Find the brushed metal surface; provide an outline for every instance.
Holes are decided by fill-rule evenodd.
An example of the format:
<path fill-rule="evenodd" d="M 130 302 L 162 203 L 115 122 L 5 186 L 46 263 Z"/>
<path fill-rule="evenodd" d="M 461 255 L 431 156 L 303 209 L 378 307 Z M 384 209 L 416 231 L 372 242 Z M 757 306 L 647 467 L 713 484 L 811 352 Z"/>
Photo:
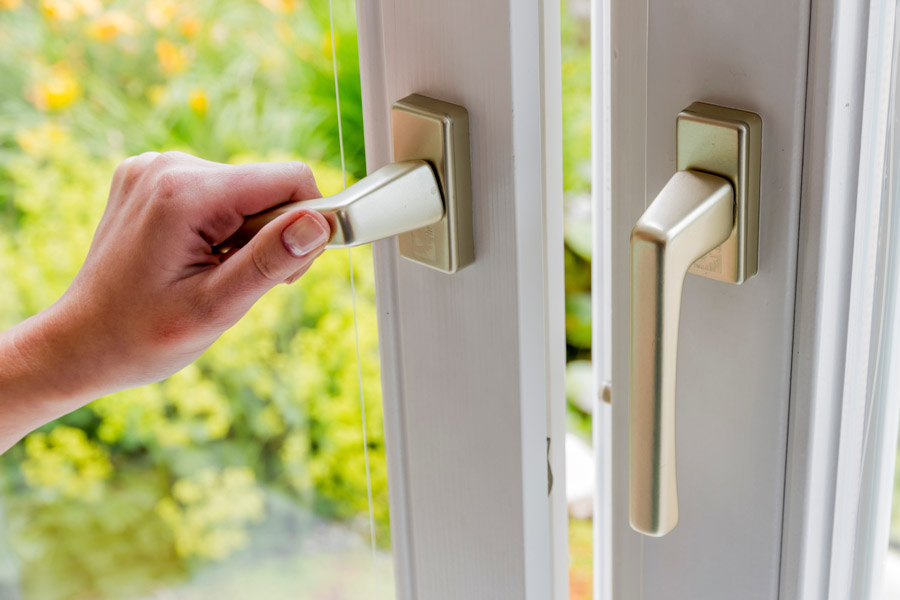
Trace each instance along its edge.
<path fill-rule="evenodd" d="M 320 211 L 331 224 L 332 236 L 327 248 L 351 247 L 398 235 L 401 256 L 446 273 L 453 273 L 474 261 L 468 121 L 468 113 L 464 107 L 416 94 L 412 94 L 395 103 L 391 111 L 394 163 L 383 167 L 333 196 L 287 203 L 248 217 L 236 233 L 214 248 L 214 252 L 223 253 L 246 244 L 261 228 L 280 215 L 301 209 Z"/>
<path fill-rule="evenodd" d="M 677 171 L 638 221 L 631 233 L 631 272 L 629 390 L 629 511 L 632 528 L 649 536 L 662 536 L 674 529 L 679 519 L 676 477 L 675 434 L 675 406 L 678 336 L 684 278 L 688 272 L 725 282 L 740 284 L 757 272 L 761 135 L 761 119 L 754 113 L 702 103 L 693 103 L 677 116 Z"/>
<path fill-rule="evenodd" d="M 724 178 L 696 171 L 679 171 L 674 175 L 635 225 L 631 237 L 631 336 L 629 384 L 629 478 L 630 522 L 634 529 L 647 535 L 660 536 L 672 530 L 678 522 L 675 447 L 675 387 L 679 321 L 684 278 L 692 263 L 727 240 L 733 229 L 734 196 L 731 184 Z"/>
<path fill-rule="evenodd" d="M 724 243 L 696 261 L 690 269 L 690 273 L 722 281 L 739 284 L 756 274 L 758 267 L 759 191 L 762 125 L 760 117 L 750 112 L 700 102 L 692 104 L 678 115 L 676 127 L 677 143 L 676 170 L 695 170 L 716 174 L 729 180 L 735 191 L 735 220 L 733 232 Z"/>
<path fill-rule="evenodd" d="M 405 258 L 448 273 L 453 273 L 474 261 L 474 243 L 472 218 L 468 118 L 467 110 L 461 106 L 414 94 L 397 102 L 392 106 L 391 115 L 393 138 L 393 156 L 395 162 L 413 159 L 426 159 L 434 168 L 442 190 L 446 209 L 443 218 L 439 221 L 405 233 L 398 238 L 400 253 Z"/>
<path fill-rule="evenodd" d="M 340 248 L 356 246 L 389 237 L 439 221 L 445 213 L 439 185 L 431 166 L 424 160 L 411 160 L 385 166 L 339 193 L 326 197 L 286 203 L 247 218 L 239 230 L 214 250 L 221 251 L 243 246 L 264 226 L 280 215 L 302 209 L 319 211 L 331 224 L 331 237 L 327 248 Z"/>

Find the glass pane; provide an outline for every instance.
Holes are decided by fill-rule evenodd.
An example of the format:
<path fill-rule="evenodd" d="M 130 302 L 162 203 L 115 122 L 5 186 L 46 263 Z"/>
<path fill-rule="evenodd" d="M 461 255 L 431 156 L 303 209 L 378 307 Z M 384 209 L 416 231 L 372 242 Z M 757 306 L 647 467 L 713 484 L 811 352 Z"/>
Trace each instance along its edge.
<path fill-rule="evenodd" d="M 562 35 L 563 149 L 565 220 L 565 260 L 567 365 L 566 382 L 568 413 L 566 445 L 566 489 L 569 512 L 569 578 L 570 598 L 574 600 L 589 600 L 593 597 L 592 564 L 592 521 L 594 501 L 594 458 L 591 445 L 593 398 L 591 355 L 592 336 L 591 319 L 591 265 L 592 239 L 591 216 L 591 46 L 590 2 L 582 0 L 564 0 L 562 4 L 561 27 Z"/>
<path fill-rule="evenodd" d="M 275 288 L 195 363 L 162 383 L 105 397 L 44 427 L 0 457 L 0 598 L 13 600 L 124 599 L 324 599 L 393 598 L 393 586 L 371 254 L 366 247 L 353 252 L 377 550 L 371 550 L 353 309 L 346 251 L 328 251 L 297 284 Z M 80 267 L 105 201 L 113 169 L 123 157 L 148 150 L 177 149 L 221 162 L 301 159 L 310 163 L 324 195 L 342 187 L 328 3 L 291 0 L 39 0 L 0 0 L 0 329 L 9 327 L 54 302 Z M 335 35 L 348 179 L 365 175 L 354 4 L 351 0 L 334 0 Z"/>

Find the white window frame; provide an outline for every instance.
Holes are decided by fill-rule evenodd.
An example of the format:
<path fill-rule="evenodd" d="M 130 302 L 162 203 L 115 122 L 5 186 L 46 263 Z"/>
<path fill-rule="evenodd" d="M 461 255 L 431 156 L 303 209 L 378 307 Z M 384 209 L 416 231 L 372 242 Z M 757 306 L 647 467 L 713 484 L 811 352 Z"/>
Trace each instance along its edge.
<path fill-rule="evenodd" d="M 889 95 L 884 70 L 892 55 L 896 8 L 889 0 L 828 0 L 796 3 L 797 10 L 809 10 L 809 48 L 797 283 L 780 569 L 777 596 L 786 600 L 843 599 L 866 592 L 877 598 L 890 506 L 889 495 L 900 398 L 881 406 L 873 405 L 870 361 L 874 342 L 872 315 L 876 300 L 879 232 L 884 161 L 883 140 Z M 630 157 L 613 164 L 614 185 L 620 194 L 640 195 L 644 181 L 640 147 L 646 135 L 646 72 L 649 1 L 611 0 L 613 37 L 619 63 L 612 96 L 621 102 L 611 128 L 627 132 L 616 139 L 616 155 Z M 598 534 L 597 568 L 613 578 L 634 576 L 641 565 L 617 555 L 615 570 L 605 564 L 608 535 Z M 600 31 L 608 14 L 605 0 L 595 0 L 595 32 Z M 605 214 L 595 217 L 595 234 L 606 233 Z M 607 582 L 594 593 L 597 600 L 611 599 Z M 595 95 L 595 124 L 606 109 Z M 595 260 L 608 245 L 595 241 Z M 625 385 L 620 369 L 613 390 Z M 612 243 L 624 249 L 626 240 L 613 236 Z M 609 305 L 595 299 L 595 306 L 607 311 Z M 872 420 L 877 409 L 885 417 Z M 640 555 L 633 547 L 624 555 Z M 613 398 L 625 398 L 620 388 Z"/>
<path fill-rule="evenodd" d="M 810 599 L 859 597 L 865 591 L 877 599 L 882 573 L 876 568 L 883 563 L 890 507 L 889 486 L 879 485 L 879 480 L 893 475 L 893 449 L 867 447 L 868 439 L 897 440 L 897 401 L 876 407 L 871 387 L 870 365 L 874 339 L 873 322 L 885 160 L 886 122 L 890 97 L 890 73 L 896 12 L 893 3 L 882 0 L 863 2 L 836 0 L 817 4 L 813 13 L 806 160 L 795 333 L 795 362 L 786 497 L 781 593 L 784 598 Z M 884 414 L 875 426 L 883 431 L 876 433 L 869 429 L 873 411 Z M 882 461 L 874 470 L 870 461 Z"/>
<path fill-rule="evenodd" d="M 527 0 L 490 4 L 481 0 L 368 0 L 357 4 L 367 162 L 370 171 L 390 162 L 389 104 L 413 92 L 466 106 L 470 115 L 476 263 L 452 276 L 437 273 L 399 258 L 393 239 L 375 245 L 376 295 L 379 323 L 392 532 L 398 598 L 431 600 L 468 598 L 563 599 L 568 597 L 564 440 L 565 427 L 560 43 L 559 0 Z M 548 439 L 554 486 L 548 497 Z"/>

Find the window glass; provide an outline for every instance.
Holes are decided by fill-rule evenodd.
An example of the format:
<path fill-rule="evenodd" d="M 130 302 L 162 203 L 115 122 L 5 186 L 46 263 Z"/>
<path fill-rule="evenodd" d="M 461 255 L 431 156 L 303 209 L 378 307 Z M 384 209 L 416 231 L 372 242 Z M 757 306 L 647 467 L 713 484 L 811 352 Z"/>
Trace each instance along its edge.
<path fill-rule="evenodd" d="M 185 599 L 327 599 L 393 598 L 390 543 L 371 253 L 364 248 L 354 250 L 355 284 L 376 539 L 375 553 L 371 550 L 353 308 L 346 251 L 328 251 L 298 283 L 273 290 L 194 364 L 161 383 L 103 398 L 32 433 L 0 458 L 0 598 L 18 600 L 170 598 Z M 301 159 L 310 163 L 324 195 L 342 188 L 332 51 L 336 52 L 348 180 L 365 175 L 354 4 L 351 0 L 334 0 L 334 49 L 327 3 L 292 0 L 0 0 L 0 328 L 8 327 L 51 304 L 64 290 L 82 262 L 103 208 L 114 166 L 126 156 L 149 150 L 178 149 L 221 162 Z"/>
<path fill-rule="evenodd" d="M 592 331 L 591 326 L 591 268 L 592 236 L 591 211 L 591 45 L 590 1 L 586 0 L 563 0 L 561 13 L 564 199 L 565 219 L 565 294 L 567 358 L 566 387 L 567 395 L 566 482 L 569 517 L 569 579 L 570 597 L 574 600 L 590 600 L 592 596 L 592 518 L 594 494 L 594 455 L 591 447 L 592 413 L 594 401 L 591 360 Z"/>

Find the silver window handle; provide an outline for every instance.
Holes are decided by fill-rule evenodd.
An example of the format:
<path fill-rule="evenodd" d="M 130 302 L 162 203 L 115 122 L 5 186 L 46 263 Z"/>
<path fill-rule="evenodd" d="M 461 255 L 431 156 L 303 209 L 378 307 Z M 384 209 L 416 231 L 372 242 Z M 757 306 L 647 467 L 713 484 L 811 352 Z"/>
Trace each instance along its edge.
<path fill-rule="evenodd" d="M 425 160 L 410 160 L 385 166 L 336 194 L 326 197 L 286 203 L 247 218 L 237 232 L 218 247 L 223 248 L 239 247 L 245 244 L 268 223 L 283 214 L 303 209 L 319 211 L 330 222 L 332 233 L 328 248 L 350 247 L 368 243 L 434 224 L 444 216 L 444 205 L 438 181 L 431 166 Z"/>
<path fill-rule="evenodd" d="M 663 536 L 676 526 L 679 516 L 676 479 L 675 424 L 676 371 L 680 310 L 684 279 L 688 272 L 732 283 L 741 283 L 757 272 L 759 181 L 761 137 L 761 119 L 752 113 L 695 102 L 677 117 L 677 171 L 642 215 L 631 232 L 631 273 L 629 389 L 629 498 L 631 527 L 649 536 Z"/>
<path fill-rule="evenodd" d="M 399 253 L 406 258 L 447 273 L 453 273 L 474 261 L 468 114 L 461 106 L 414 94 L 394 103 L 391 114 L 394 156 L 395 162 L 381 168 L 342 191 L 329 197 L 286 203 L 255 215 L 248 216 L 236 233 L 213 249 L 220 253 L 244 245 L 269 222 L 283 214 L 301 209 L 315 210 L 323 214 L 331 225 L 332 235 L 327 247 L 334 248 L 355 246 L 399 235 Z"/>

